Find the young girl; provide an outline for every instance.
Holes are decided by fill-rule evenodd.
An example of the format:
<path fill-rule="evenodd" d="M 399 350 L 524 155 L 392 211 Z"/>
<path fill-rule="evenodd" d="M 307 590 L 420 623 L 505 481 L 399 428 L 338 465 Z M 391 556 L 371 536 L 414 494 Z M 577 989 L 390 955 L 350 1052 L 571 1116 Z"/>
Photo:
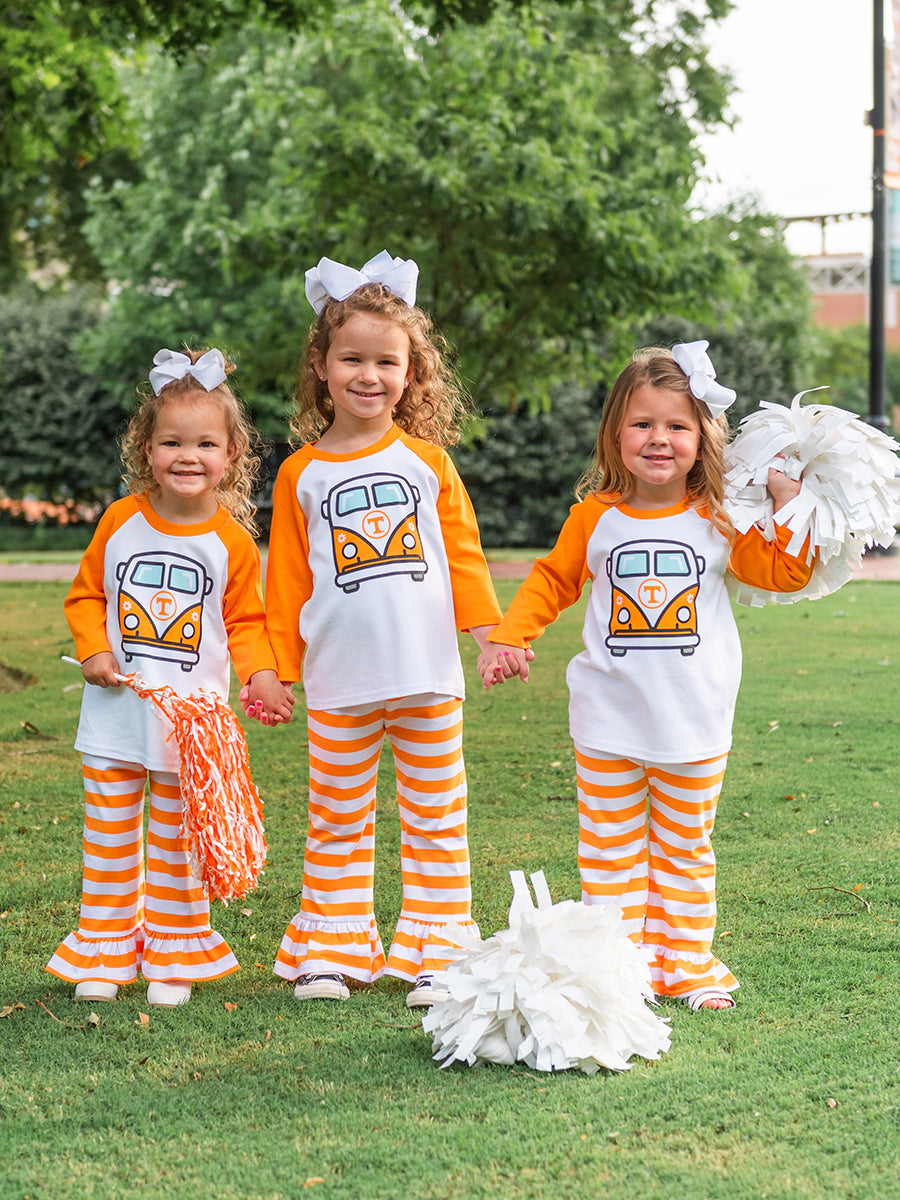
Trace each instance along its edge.
<path fill-rule="evenodd" d="M 735 395 L 717 382 L 703 342 L 638 352 L 613 386 L 604 408 L 593 464 L 579 485 L 578 498 L 551 554 L 536 563 L 478 661 L 486 688 L 512 672 L 528 678 L 524 647 L 578 599 L 587 580 L 592 581 L 583 631 L 585 649 L 569 663 L 570 731 L 575 743 L 580 826 L 578 857 L 585 904 L 620 904 L 631 937 L 651 950 L 651 978 L 656 994 L 679 997 L 693 1009 L 733 1007 L 737 980 L 710 950 L 715 927 L 715 861 L 710 839 L 726 764 L 741 666 L 741 648 L 724 581 L 726 570 L 745 582 L 777 591 L 796 591 L 808 581 L 812 569 L 785 551 L 790 534 L 777 526 L 777 540 L 768 543 L 756 528 L 739 538 L 723 508 L 723 450 L 728 435 L 724 411 Z M 773 470 L 767 483 L 777 511 L 799 490 L 800 485 Z"/>
<path fill-rule="evenodd" d="M 453 441 L 462 406 L 460 392 L 442 358 L 443 343 L 415 301 L 417 265 L 382 253 L 358 271 L 324 258 L 307 273 L 306 293 L 317 313 L 301 371 L 295 433 L 313 438 L 283 464 L 276 480 L 267 574 L 267 616 L 281 681 L 303 680 L 308 705 L 310 793 L 301 908 L 285 933 L 273 970 L 296 982 L 296 998 L 347 998 L 346 976 L 367 984 L 385 973 L 416 984 L 406 998 L 410 1006 L 427 1006 L 436 998 L 430 975 L 447 959 L 441 928 L 450 921 L 473 929 L 466 823 L 466 782 L 461 749 L 463 680 L 456 629 L 470 631 L 480 646 L 500 615 L 469 499 L 443 446 Z M 401 825 L 402 906 L 389 955 L 384 957 L 372 906 L 376 769 L 386 733 L 395 761 Z"/>
<path fill-rule="evenodd" d="M 292 700 L 279 682 L 265 627 L 260 581 L 260 558 L 249 532 L 254 508 L 250 500 L 253 471 L 250 430 L 226 379 L 232 367 L 218 350 L 180 354 L 161 349 L 149 378 L 154 394 L 144 395 L 124 438 L 123 455 L 132 494 L 113 503 L 102 517 L 64 606 L 86 682 L 75 748 L 82 752 L 86 797 L 83 892 L 79 928 L 61 944 L 46 970 L 76 984 L 77 999 L 113 1000 L 120 985 L 134 982 L 139 966 L 148 983 L 147 1003 L 171 1007 L 190 1000 L 191 982 L 219 978 L 239 966 L 224 939 L 210 928 L 209 905 L 180 836 L 181 810 L 178 752 L 168 722 L 154 704 L 119 683 L 119 674 L 136 670 L 150 686 L 169 685 L 183 694 L 201 687 L 228 697 L 230 655 L 241 679 L 250 683 L 250 698 L 272 722 L 289 720 Z M 143 802 L 149 773 L 150 806 L 146 878 L 143 859 Z"/>

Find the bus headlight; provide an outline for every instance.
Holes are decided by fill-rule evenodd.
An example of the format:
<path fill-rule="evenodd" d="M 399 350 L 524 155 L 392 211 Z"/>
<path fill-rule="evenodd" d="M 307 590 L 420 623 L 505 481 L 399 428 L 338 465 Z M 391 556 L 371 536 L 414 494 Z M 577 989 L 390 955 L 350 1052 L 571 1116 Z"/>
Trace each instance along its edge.
<path fill-rule="evenodd" d="M 353 542 L 349 541 L 343 545 L 341 551 L 342 555 L 345 559 L 350 560 L 356 558 L 358 555 L 358 547 Z"/>
<path fill-rule="evenodd" d="M 630 612 L 624 605 L 619 611 L 617 615 L 617 619 L 619 623 L 624 624 L 629 622 L 631 618 Z"/>
<path fill-rule="evenodd" d="M 126 629 L 130 631 L 136 630 L 139 624 L 139 617 L 134 613 L 129 613 L 123 618 L 123 623 Z"/>
<path fill-rule="evenodd" d="M 678 621 L 682 623 L 686 623 L 690 621 L 691 617 L 691 610 L 686 606 L 681 606 L 677 611 L 676 616 Z"/>

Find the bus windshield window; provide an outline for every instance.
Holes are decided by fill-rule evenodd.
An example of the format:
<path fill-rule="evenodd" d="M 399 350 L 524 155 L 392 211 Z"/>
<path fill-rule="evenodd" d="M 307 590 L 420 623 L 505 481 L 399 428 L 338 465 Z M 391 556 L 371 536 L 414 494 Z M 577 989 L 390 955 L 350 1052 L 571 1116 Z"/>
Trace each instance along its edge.
<path fill-rule="evenodd" d="M 649 575 L 649 558 L 647 552 L 626 552 L 619 555 L 617 565 L 617 573 L 620 577 L 645 576 Z"/>
<path fill-rule="evenodd" d="M 169 574 L 169 587 L 174 590 L 190 594 L 196 594 L 198 590 L 198 574 L 196 570 L 177 566 L 171 566 Z"/>
<path fill-rule="evenodd" d="M 402 505 L 408 502 L 406 493 L 401 483 L 392 481 L 375 484 L 373 488 L 374 502 L 376 506 L 381 507 L 398 504 Z"/>
<path fill-rule="evenodd" d="M 145 561 L 136 563 L 131 575 L 131 582 L 137 585 L 156 588 L 162 587 L 164 578 L 164 567 L 162 563 L 150 562 Z"/>
<path fill-rule="evenodd" d="M 686 554 L 682 551 L 658 551 L 655 555 L 656 575 L 660 577 L 665 576 L 688 576 L 690 572 L 690 566 Z"/>
<path fill-rule="evenodd" d="M 347 489 L 338 494 L 336 505 L 338 515 L 343 516 L 356 511 L 365 510 L 370 507 L 368 493 L 364 486 Z"/>

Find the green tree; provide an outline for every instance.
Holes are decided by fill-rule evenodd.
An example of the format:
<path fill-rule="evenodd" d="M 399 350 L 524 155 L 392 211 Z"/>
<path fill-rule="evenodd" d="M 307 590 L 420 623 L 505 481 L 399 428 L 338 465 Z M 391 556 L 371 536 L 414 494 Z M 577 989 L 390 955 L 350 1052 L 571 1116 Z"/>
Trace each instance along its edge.
<path fill-rule="evenodd" d="M 458 24 L 437 37 L 411 23 L 387 0 L 337 0 L 329 27 L 290 38 L 253 26 L 214 47 L 207 63 L 156 61 L 142 74 L 132 67 L 126 80 L 139 128 L 143 179 L 95 189 L 89 237 L 106 273 L 122 289 L 101 334 L 99 361 L 124 373 L 160 343 L 197 331 L 238 351 L 245 360 L 244 386 L 270 433 L 293 373 L 311 311 L 303 298 L 303 270 L 324 254 L 357 264 L 384 247 L 418 259 L 422 269 L 421 300 L 459 349 L 461 368 L 480 404 L 487 396 L 540 400 L 562 381 L 595 377 L 608 345 L 624 344 L 635 321 L 661 311 L 713 315 L 715 299 L 727 288 L 730 245 L 714 238 L 690 210 L 698 128 L 720 121 L 728 83 L 708 68 L 700 16 L 723 4 L 670 4 L 671 26 L 654 26 L 652 4 L 577 2 L 518 12 L 502 4 L 480 29 Z"/>
<path fill-rule="evenodd" d="M 123 56 L 139 56 L 144 46 L 184 60 L 205 60 L 216 41 L 252 20 L 290 32 L 328 24 L 335 10 L 331 0 L 166 0 L 0 0 L 0 247 L 0 283 L 8 285 L 28 270 L 49 264 L 88 278 L 98 269 L 79 234 L 83 215 L 84 166 L 90 164 L 92 172 L 117 169 L 106 161 L 131 145 L 127 108 L 116 75 L 116 62 Z M 479 23 L 488 19 L 499 0 L 411 0 L 409 13 L 436 32 L 458 22 Z M 529 0 L 503 0 L 517 6 Z"/>

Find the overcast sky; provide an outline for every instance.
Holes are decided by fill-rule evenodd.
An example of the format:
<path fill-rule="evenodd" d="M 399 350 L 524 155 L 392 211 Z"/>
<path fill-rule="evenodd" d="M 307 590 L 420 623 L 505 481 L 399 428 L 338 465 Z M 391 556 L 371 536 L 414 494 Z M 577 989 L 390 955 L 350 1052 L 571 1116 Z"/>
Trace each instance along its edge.
<path fill-rule="evenodd" d="M 738 88 L 731 105 L 739 120 L 733 132 L 724 132 L 702 143 L 712 181 L 706 193 L 711 203 L 749 191 L 757 192 L 764 208 L 783 216 L 806 215 L 871 210 L 872 133 L 863 117 L 872 104 L 872 0 L 738 0 L 734 12 L 709 36 L 715 65 L 730 67 Z M 871 251 L 871 225 L 867 219 L 829 227 L 826 237 L 827 252 Z M 797 254 L 819 253 L 821 237 L 817 226 L 792 224 L 786 235 L 791 249 Z"/>

